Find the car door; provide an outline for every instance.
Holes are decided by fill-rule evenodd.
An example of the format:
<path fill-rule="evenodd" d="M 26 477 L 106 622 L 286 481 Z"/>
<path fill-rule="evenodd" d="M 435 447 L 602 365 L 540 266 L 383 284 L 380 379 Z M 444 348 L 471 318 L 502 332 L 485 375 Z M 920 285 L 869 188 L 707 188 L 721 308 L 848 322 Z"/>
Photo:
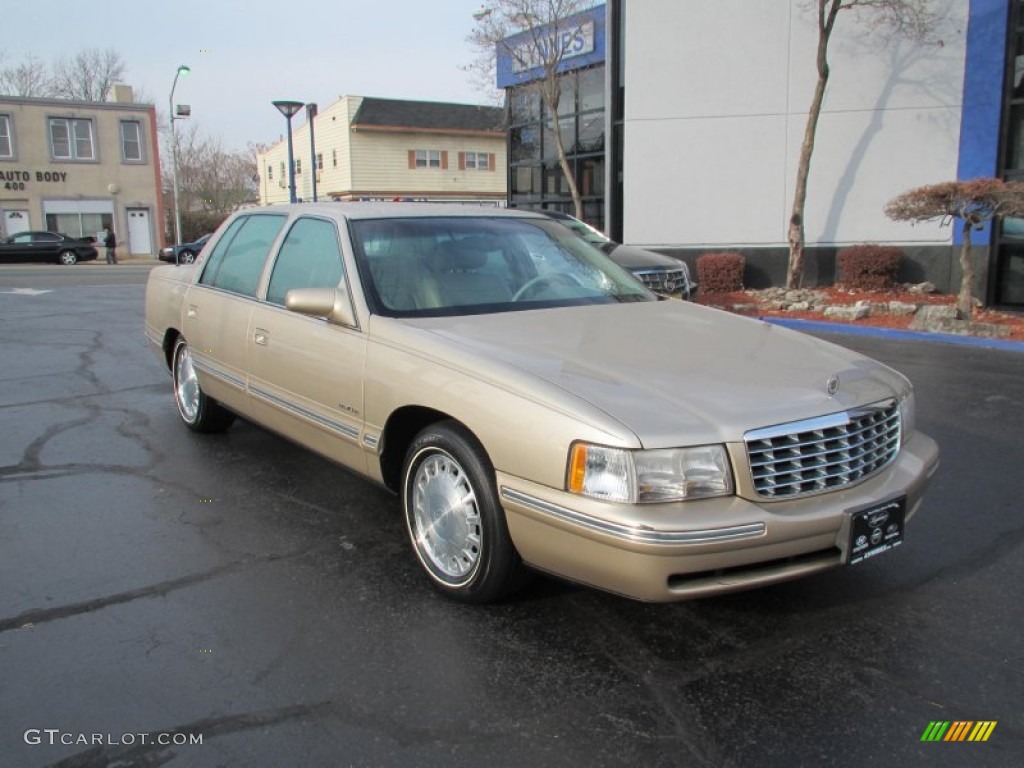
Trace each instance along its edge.
<path fill-rule="evenodd" d="M 32 240 L 32 259 L 35 261 L 57 261 L 58 253 L 64 249 L 65 243 L 64 239 L 60 236 L 56 234 L 48 232 L 39 232 L 33 233 Z"/>
<path fill-rule="evenodd" d="M 32 232 L 21 232 L 6 239 L 0 246 L 0 254 L 4 260 L 10 262 L 29 261 L 33 260 Z"/>
<path fill-rule="evenodd" d="M 339 234 L 334 221 L 311 216 L 298 218 L 285 234 L 271 272 L 265 301 L 254 309 L 248 342 L 251 368 L 250 393 L 259 422 L 359 472 L 366 472 L 366 457 L 359 443 L 363 425 L 363 378 L 366 347 L 365 335 L 359 328 L 342 326 L 323 319 L 290 311 L 284 307 L 287 291 L 299 288 L 337 288 L 347 292 Z"/>
<path fill-rule="evenodd" d="M 248 413 L 248 386 L 249 366 L 247 341 L 253 309 L 268 254 L 287 217 L 280 214 L 251 214 L 238 217 L 227 228 L 207 262 L 198 281 L 189 290 L 184 303 L 182 325 L 203 390 L 232 409 L 243 414 Z"/>

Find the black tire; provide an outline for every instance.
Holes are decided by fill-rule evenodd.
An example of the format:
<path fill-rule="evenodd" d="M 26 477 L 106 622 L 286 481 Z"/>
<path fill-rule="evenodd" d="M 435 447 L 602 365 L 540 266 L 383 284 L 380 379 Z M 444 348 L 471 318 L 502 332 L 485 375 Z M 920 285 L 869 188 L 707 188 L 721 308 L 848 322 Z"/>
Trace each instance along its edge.
<path fill-rule="evenodd" d="M 190 264 L 194 262 L 195 258 L 195 254 L 188 250 L 183 250 L 179 255 L 179 264 Z"/>
<path fill-rule="evenodd" d="M 59 252 L 58 256 L 58 263 L 67 266 L 75 265 L 78 260 L 77 254 L 72 250 L 67 250 Z"/>
<path fill-rule="evenodd" d="M 414 553 L 433 585 L 448 597 L 467 603 L 484 603 L 503 598 L 523 585 L 528 574 L 509 536 L 505 514 L 499 503 L 493 468 L 483 449 L 471 434 L 456 422 L 446 421 L 429 426 L 419 433 L 408 448 L 403 466 L 401 499 L 407 528 Z"/>
<path fill-rule="evenodd" d="M 184 338 L 179 338 L 175 344 L 172 357 L 172 375 L 174 399 L 181 419 L 190 430 L 200 433 L 219 433 L 229 428 L 236 418 L 234 413 L 224 408 L 202 391 L 191 360 L 191 354 L 187 343 Z"/>

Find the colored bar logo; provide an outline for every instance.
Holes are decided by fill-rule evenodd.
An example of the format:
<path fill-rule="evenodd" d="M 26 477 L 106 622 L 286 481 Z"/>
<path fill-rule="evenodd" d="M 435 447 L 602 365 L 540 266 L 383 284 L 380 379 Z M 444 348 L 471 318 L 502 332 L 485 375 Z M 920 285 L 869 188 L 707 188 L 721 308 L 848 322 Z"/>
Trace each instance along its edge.
<path fill-rule="evenodd" d="M 939 741 L 956 742 L 968 741 L 973 742 L 983 742 L 988 740 L 997 724 L 997 721 L 931 721 L 922 735 L 920 741 L 925 742 L 935 742 Z"/>

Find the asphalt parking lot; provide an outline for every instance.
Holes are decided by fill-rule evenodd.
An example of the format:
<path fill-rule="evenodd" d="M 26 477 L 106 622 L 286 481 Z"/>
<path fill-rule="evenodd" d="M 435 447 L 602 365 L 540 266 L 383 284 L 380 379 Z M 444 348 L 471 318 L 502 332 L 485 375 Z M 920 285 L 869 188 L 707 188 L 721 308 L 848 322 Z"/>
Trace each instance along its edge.
<path fill-rule="evenodd" d="M 143 343 L 143 268 L 123 267 L 0 269 L 0 766 L 567 766 L 1019 765 L 1024 749 L 1024 614 L 1019 607 L 1024 570 L 1020 433 L 1024 430 L 1024 353 L 894 339 L 827 336 L 894 366 L 912 378 L 918 393 L 918 427 L 939 441 L 943 462 L 903 547 L 861 565 L 754 592 L 673 605 L 646 605 L 542 577 L 513 601 L 483 608 L 452 604 L 433 592 L 417 569 L 393 496 L 244 421 L 222 436 L 195 436 L 178 423 L 167 376 Z M 930 722 L 996 722 L 984 743 L 921 741 Z"/>

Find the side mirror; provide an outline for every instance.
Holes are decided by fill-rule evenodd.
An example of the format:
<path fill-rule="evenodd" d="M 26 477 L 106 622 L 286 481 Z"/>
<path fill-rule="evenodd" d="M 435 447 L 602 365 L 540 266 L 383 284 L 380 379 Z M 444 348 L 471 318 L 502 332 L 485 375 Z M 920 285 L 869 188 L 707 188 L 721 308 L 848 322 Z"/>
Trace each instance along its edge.
<path fill-rule="evenodd" d="M 346 291 L 333 288 L 301 288 L 288 291 L 285 298 L 285 305 L 288 310 L 305 315 L 324 318 L 332 323 L 352 327 L 357 327 L 354 311 Z"/>

